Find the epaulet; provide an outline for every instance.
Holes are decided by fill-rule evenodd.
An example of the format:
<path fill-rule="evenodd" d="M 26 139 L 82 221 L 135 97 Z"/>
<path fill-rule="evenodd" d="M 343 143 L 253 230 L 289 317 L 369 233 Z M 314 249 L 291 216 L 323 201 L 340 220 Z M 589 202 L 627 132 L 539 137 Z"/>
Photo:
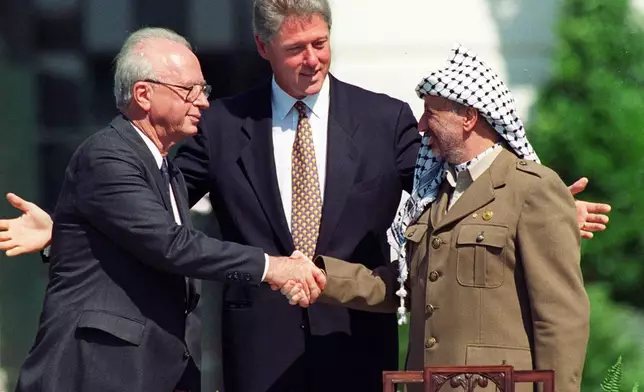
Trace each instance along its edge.
<path fill-rule="evenodd" d="M 519 159 L 516 163 L 517 170 L 534 175 L 540 178 L 544 176 L 547 169 L 539 163 L 532 161 L 521 159 Z"/>

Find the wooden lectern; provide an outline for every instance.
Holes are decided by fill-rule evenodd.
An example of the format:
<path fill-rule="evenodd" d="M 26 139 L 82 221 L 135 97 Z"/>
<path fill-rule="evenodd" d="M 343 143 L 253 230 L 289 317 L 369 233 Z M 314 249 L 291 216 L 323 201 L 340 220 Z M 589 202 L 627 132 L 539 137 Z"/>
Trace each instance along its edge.
<path fill-rule="evenodd" d="M 542 392 L 554 392 L 554 370 L 533 370 L 529 371 L 519 370 L 514 370 L 512 366 L 454 366 L 452 367 L 427 367 L 422 371 L 383 371 L 383 392 L 396 392 L 396 384 L 423 384 L 424 392 L 439 392 L 444 385 L 448 385 L 452 388 L 461 388 L 465 392 L 475 392 L 478 387 L 483 388 L 493 383 L 499 392 L 513 392 L 516 383 L 542 383 Z"/>

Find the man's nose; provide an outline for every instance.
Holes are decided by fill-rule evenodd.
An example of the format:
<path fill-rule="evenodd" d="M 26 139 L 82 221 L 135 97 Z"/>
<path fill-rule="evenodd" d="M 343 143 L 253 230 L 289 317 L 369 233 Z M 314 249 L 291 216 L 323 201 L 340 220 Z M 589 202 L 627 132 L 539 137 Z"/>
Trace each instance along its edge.
<path fill-rule="evenodd" d="M 199 96 L 195 102 L 194 101 L 194 105 L 202 109 L 205 109 L 209 107 L 209 101 L 205 94 L 202 91 Z"/>
<path fill-rule="evenodd" d="M 306 65 L 310 67 L 311 68 L 316 68 L 319 62 L 319 59 L 315 49 L 310 45 L 307 47 L 305 61 Z"/>
<path fill-rule="evenodd" d="M 423 114 L 420 119 L 418 125 L 418 131 L 421 132 L 426 132 L 429 128 L 426 114 Z"/>

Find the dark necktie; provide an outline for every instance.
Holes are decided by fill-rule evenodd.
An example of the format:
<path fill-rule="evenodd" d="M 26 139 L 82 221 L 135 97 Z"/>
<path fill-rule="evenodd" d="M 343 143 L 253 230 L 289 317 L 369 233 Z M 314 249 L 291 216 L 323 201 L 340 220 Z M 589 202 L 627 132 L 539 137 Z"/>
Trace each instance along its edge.
<path fill-rule="evenodd" d="M 167 160 L 164 157 L 162 163 L 160 170 L 162 176 L 165 184 L 166 196 L 168 196 L 168 201 L 172 202 L 171 201 L 171 185 L 169 171 Z"/>

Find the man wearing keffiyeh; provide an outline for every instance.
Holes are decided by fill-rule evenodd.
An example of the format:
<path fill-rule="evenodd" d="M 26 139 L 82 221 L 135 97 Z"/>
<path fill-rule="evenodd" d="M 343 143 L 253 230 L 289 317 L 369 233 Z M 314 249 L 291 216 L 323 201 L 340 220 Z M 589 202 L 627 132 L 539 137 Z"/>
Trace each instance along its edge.
<path fill-rule="evenodd" d="M 570 192 L 556 173 L 541 164 L 527 138 L 510 92 L 496 74 L 472 52 L 460 45 L 453 49 L 446 67 L 421 80 L 416 92 L 424 101 L 424 113 L 419 122 L 419 130 L 424 133 L 416 167 L 414 187 L 411 196 L 398 213 L 388 235 L 390 244 L 399 256 L 398 270 L 385 267 L 371 271 L 363 266 L 323 256 L 315 261 L 327 271 L 328 282 L 321 299 L 357 309 L 377 311 L 397 311 L 405 323 L 406 305 L 410 305 L 411 321 L 407 369 L 420 370 L 423 366 L 490 365 L 510 364 L 517 369 L 554 369 L 556 390 L 562 392 L 579 391 L 589 329 L 589 306 L 580 268 L 580 235 L 574 201 Z M 522 388 L 532 391 L 532 386 L 523 384 Z"/>

